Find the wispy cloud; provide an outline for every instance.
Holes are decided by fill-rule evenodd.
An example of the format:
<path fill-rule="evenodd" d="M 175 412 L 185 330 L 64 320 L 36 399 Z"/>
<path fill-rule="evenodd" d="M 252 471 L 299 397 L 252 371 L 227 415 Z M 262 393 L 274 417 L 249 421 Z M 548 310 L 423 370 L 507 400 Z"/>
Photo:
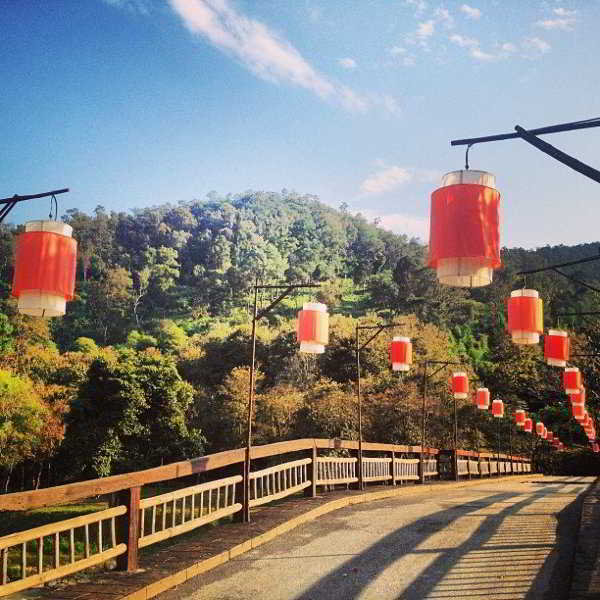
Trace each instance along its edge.
<path fill-rule="evenodd" d="M 524 49 L 526 58 L 536 58 L 544 54 L 545 54 L 551 50 L 551 45 L 544 40 L 538 37 L 533 37 L 525 39 L 522 43 L 522 48 Z"/>
<path fill-rule="evenodd" d="M 552 13 L 554 16 L 550 18 L 537 21 L 535 25 L 543 28 L 547 30 L 563 30 L 568 31 L 573 30 L 576 22 L 576 18 L 577 10 L 569 10 L 561 7 L 553 9 Z"/>
<path fill-rule="evenodd" d="M 430 37 L 434 34 L 435 30 L 435 25 L 433 20 L 427 20 L 429 21 L 419 23 L 417 30 L 415 34 L 417 38 L 423 40 Z"/>
<path fill-rule="evenodd" d="M 147 0 L 102 0 L 107 4 L 114 7 L 136 13 L 144 15 L 150 15 L 150 8 Z"/>
<path fill-rule="evenodd" d="M 387 165 L 379 161 L 378 163 L 379 169 L 367 177 L 361 184 L 360 189 L 363 194 L 372 195 L 388 192 L 408 183 L 413 182 L 421 183 L 435 181 L 439 179 L 439 172 L 396 165 Z"/>
<path fill-rule="evenodd" d="M 349 57 L 345 57 L 345 58 L 338 59 L 338 64 L 345 69 L 351 70 L 356 68 L 357 65 L 355 60 Z"/>
<path fill-rule="evenodd" d="M 460 35 L 461 34 L 454 34 L 449 37 L 450 41 L 454 43 L 463 48 L 475 47 L 479 46 L 479 40 Z"/>
<path fill-rule="evenodd" d="M 427 2 L 424 0 L 405 0 L 405 5 L 410 7 L 415 10 L 415 16 L 418 17 L 420 16 L 427 10 L 428 6 Z"/>
<path fill-rule="evenodd" d="M 374 222 L 380 227 L 398 234 L 403 234 L 412 237 L 419 238 L 424 241 L 428 239 L 429 233 L 429 219 L 422 217 L 418 217 L 401 213 L 382 214 L 378 211 L 370 209 L 364 209 L 357 212 L 369 221 Z"/>
<path fill-rule="evenodd" d="M 443 7 L 438 7 L 434 12 L 434 17 L 436 21 L 442 24 L 446 28 L 451 30 L 454 26 L 454 19 L 447 8 Z"/>
<path fill-rule="evenodd" d="M 293 45 L 261 22 L 243 15 L 232 7 L 227 0 L 169 0 L 170 5 L 183 21 L 186 27 L 191 33 L 202 36 L 216 47 L 239 60 L 243 65 L 260 78 L 275 83 L 286 82 L 309 90 L 321 98 L 337 102 L 352 111 L 365 111 L 368 107 L 368 100 L 347 87 L 333 82 L 310 65 L 307 61 Z"/>
<path fill-rule="evenodd" d="M 462 4 L 460 7 L 460 11 L 464 13 L 468 18 L 478 20 L 482 16 L 481 10 L 475 7 L 472 7 L 466 4 Z"/>

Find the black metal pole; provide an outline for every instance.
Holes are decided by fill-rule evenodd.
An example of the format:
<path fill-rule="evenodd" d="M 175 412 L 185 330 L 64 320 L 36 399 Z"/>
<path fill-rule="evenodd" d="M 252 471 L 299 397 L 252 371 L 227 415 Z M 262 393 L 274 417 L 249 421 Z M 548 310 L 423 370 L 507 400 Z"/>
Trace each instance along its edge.
<path fill-rule="evenodd" d="M 454 427 L 454 467 L 455 481 L 459 481 L 458 460 L 458 433 L 457 410 L 457 405 L 456 398 L 453 394 L 453 405 Z"/>
<path fill-rule="evenodd" d="M 362 445 L 363 441 L 362 422 L 361 382 L 360 363 L 359 329 L 358 324 L 356 327 L 356 357 L 357 379 L 357 389 L 359 438 L 358 461 L 358 486 L 360 490 L 364 490 L 363 465 Z"/>
<path fill-rule="evenodd" d="M 498 422 L 497 431 L 497 476 L 500 477 L 500 452 L 501 448 L 500 423 L 500 417 L 497 417 Z"/>
<path fill-rule="evenodd" d="M 254 300 L 252 326 L 251 359 L 251 364 L 248 399 L 247 424 L 247 432 L 246 449 L 244 465 L 244 473 L 243 514 L 243 522 L 250 522 L 250 478 L 251 458 L 252 430 L 255 378 L 256 335 L 257 312 L 258 284 L 257 280 L 254 290 Z"/>

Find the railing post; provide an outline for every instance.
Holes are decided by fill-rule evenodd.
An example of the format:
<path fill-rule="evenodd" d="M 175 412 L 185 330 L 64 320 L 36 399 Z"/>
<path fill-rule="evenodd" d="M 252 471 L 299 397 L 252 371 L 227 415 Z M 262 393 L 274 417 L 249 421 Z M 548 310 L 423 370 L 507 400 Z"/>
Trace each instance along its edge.
<path fill-rule="evenodd" d="M 117 557 L 117 570 L 126 571 L 136 571 L 138 568 L 138 545 L 140 513 L 140 506 L 141 486 L 134 487 L 120 491 L 118 495 L 118 504 L 127 506 L 127 511 L 118 521 L 118 542 L 127 544 L 127 551 L 123 554 Z"/>
<path fill-rule="evenodd" d="M 315 444 L 312 449 L 311 456 L 312 461 L 310 465 L 308 465 L 308 471 L 312 486 L 305 488 L 304 493 L 304 497 L 310 497 L 314 498 L 317 494 L 317 477 L 318 473 L 317 456 L 317 449 Z"/>
<path fill-rule="evenodd" d="M 391 477 L 392 485 L 395 486 L 397 485 L 396 481 L 395 470 L 395 452 L 393 449 L 390 454 L 391 455 L 390 472 Z"/>
<path fill-rule="evenodd" d="M 459 456 L 458 451 L 455 447 L 452 451 L 454 478 L 455 481 L 459 481 Z"/>

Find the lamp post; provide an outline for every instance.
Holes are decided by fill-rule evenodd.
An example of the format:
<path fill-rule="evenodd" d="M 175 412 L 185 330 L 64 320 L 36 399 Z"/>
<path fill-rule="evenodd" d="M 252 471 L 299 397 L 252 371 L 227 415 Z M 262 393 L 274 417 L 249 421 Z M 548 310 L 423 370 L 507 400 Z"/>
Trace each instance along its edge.
<path fill-rule="evenodd" d="M 253 316 L 252 318 L 251 363 L 248 398 L 245 459 L 244 464 L 243 499 L 243 504 L 242 517 L 244 522 L 250 522 L 250 470 L 251 464 L 252 430 L 254 406 L 255 388 L 256 333 L 256 325 L 259 320 L 267 314 L 293 291 L 297 289 L 302 289 L 319 288 L 321 284 L 294 284 L 272 285 L 259 285 L 257 280 L 253 287 L 254 291 Z M 266 308 L 258 311 L 258 289 L 283 290 Z"/>
<path fill-rule="evenodd" d="M 423 363 L 423 383 L 422 406 L 422 419 L 421 442 L 420 465 L 420 480 L 423 485 L 425 482 L 425 441 L 426 419 L 426 407 L 427 385 L 429 377 L 432 377 L 448 366 L 453 365 L 460 365 L 463 363 L 452 361 L 445 361 L 425 360 Z M 428 369 L 429 365 L 439 365 L 441 366 L 428 376 Z M 455 451 L 454 470 L 456 475 L 458 471 L 457 466 L 457 460 L 456 453 Z M 456 397 L 454 398 L 454 413 L 456 417 Z M 455 434 L 455 443 L 457 438 Z M 456 424 L 456 418 L 455 419 L 455 426 Z"/>
<path fill-rule="evenodd" d="M 359 469 L 358 486 L 360 490 L 364 490 L 363 465 L 363 444 L 362 421 L 361 377 L 360 366 L 360 352 L 376 339 L 383 330 L 401 326 L 397 323 L 390 323 L 388 324 L 370 326 L 357 324 L 355 332 L 355 348 L 357 376 L 357 391 L 359 431 L 358 465 Z M 376 330 L 364 343 L 360 344 L 360 331 L 371 331 Z"/>

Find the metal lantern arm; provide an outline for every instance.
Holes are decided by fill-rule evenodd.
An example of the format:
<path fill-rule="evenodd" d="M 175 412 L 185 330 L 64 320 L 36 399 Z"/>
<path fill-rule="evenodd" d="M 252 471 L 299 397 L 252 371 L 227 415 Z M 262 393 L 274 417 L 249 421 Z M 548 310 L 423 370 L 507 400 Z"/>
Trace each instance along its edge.
<path fill-rule="evenodd" d="M 600 172 L 592 167 L 558 149 L 537 137 L 539 135 L 590 128 L 600 126 L 600 117 L 586 120 L 549 126 L 528 130 L 518 125 L 515 126 L 515 133 L 500 134 L 475 138 L 451 140 L 451 146 L 467 145 L 466 158 L 466 169 L 468 169 L 468 152 L 471 146 L 477 144 L 518 138 L 522 139 L 563 164 L 593 180 L 600 183 Z"/>
<path fill-rule="evenodd" d="M 15 194 L 14 196 L 0 199 L 0 205 L 3 205 L 0 209 L 0 225 L 5 218 L 16 205 L 17 203 L 29 200 L 47 197 L 52 197 L 61 194 L 69 192 L 69 188 L 62 188 L 64 189 L 55 190 L 47 192 L 36 194 L 20 196 Z"/>

